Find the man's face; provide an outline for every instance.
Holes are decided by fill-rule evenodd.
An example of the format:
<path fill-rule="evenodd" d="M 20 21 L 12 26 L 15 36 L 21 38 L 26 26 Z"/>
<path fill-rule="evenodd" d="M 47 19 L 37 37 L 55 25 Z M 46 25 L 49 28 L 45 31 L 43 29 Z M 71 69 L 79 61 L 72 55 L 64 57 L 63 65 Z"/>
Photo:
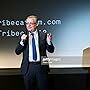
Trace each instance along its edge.
<path fill-rule="evenodd" d="M 35 31 L 37 27 L 36 18 L 27 18 L 26 21 L 26 27 L 28 31 L 34 32 Z"/>

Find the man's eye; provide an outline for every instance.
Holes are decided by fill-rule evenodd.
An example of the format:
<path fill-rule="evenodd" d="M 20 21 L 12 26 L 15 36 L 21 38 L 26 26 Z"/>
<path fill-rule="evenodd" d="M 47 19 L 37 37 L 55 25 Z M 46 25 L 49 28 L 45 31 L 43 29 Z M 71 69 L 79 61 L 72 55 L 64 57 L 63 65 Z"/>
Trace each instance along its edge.
<path fill-rule="evenodd" d="M 30 24 L 33 25 L 37 23 L 25 23 L 28 24 Z"/>

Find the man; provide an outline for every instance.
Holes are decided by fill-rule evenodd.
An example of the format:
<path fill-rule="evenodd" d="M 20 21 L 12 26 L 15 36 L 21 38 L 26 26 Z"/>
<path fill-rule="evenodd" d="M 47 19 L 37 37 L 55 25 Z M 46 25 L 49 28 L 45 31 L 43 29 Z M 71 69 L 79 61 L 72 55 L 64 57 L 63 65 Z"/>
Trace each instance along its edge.
<path fill-rule="evenodd" d="M 25 86 L 26 86 L 26 90 L 33 90 L 35 86 L 34 85 L 34 84 L 36 81 L 39 89 L 40 90 L 48 90 L 48 80 L 47 82 L 48 76 L 47 78 L 48 74 L 49 66 L 47 65 L 41 64 L 41 62 L 46 56 L 47 58 L 46 51 L 46 50 L 51 53 L 55 52 L 54 51 L 54 47 L 51 41 L 52 41 L 52 37 L 51 34 L 47 34 L 41 31 L 38 31 L 37 29 L 38 25 L 37 20 L 38 22 L 37 17 L 38 16 L 30 15 L 32 16 L 28 16 L 26 19 L 26 25 L 27 33 L 22 35 L 21 38 L 21 39 L 18 44 L 15 51 L 17 55 L 21 54 L 23 51 L 23 57 L 21 67 L 21 71 L 24 78 Z"/>

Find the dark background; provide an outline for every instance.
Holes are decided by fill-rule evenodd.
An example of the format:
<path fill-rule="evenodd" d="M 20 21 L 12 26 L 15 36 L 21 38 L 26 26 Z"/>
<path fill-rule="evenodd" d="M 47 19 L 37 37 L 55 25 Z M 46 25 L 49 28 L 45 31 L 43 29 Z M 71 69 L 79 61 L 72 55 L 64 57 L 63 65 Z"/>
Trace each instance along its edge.
<path fill-rule="evenodd" d="M 9 20 L 25 20 L 25 19 L 28 15 L 32 15 L 32 14 L 36 15 L 41 19 L 45 22 L 49 19 L 53 20 L 54 19 L 60 19 L 63 23 L 68 18 L 70 14 L 69 14 L 70 12 L 73 13 L 73 11 L 76 11 L 80 9 L 84 10 L 83 9 L 82 7 L 86 7 L 90 8 L 90 1 L 88 0 L 0 0 L 0 20 L 4 20 L 2 19 Z M 89 75 L 89 71 L 88 73 L 87 69 L 79 68 L 74 69 L 74 68 L 67 69 L 62 69 L 58 68 L 60 69 L 51 69 L 51 71 L 49 74 L 49 89 L 51 90 L 55 89 L 53 90 L 89 90 L 90 87 L 89 82 L 90 80 Z M 10 57 L 14 54 L 14 50 L 19 39 L 19 37 L 4 37 L 0 36 L 0 55 L 1 53 L 0 59 L 0 68 L 13 68 L 13 66 L 15 66 L 14 68 L 19 68 L 17 67 L 21 64 L 15 63 L 17 62 L 17 58 L 15 55 L 10 61 Z M 0 69 L 0 90 L 24 90 L 24 86 L 22 77 L 18 69 Z M 52 32 L 53 35 L 56 36 L 58 32 L 58 27 L 60 28 L 64 27 L 64 24 L 60 25 L 45 25 L 40 26 L 40 28 L 45 29 L 47 29 L 48 32 Z M 8 30 L 21 31 L 25 29 L 25 26 L 4 26 L 0 25 L 0 30 L 3 30 L 7 31 Z M 54 42 L 56 42 L 55 39 L 54 37 Z M 1 58 L 2 54 L 3 56 L 3 58 Z M 72 14 L 71 15 L 72 17 Z"/>

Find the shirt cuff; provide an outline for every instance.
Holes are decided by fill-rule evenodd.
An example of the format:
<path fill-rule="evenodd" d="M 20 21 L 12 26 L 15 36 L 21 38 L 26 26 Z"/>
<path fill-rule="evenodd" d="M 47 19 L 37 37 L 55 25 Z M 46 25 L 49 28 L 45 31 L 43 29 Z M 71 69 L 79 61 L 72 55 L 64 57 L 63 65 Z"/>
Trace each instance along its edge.
<path fill-rule="evenodd" d="M 20 45 L 24 46 L 24 45 L 23 41 L 20 41 Z"/>
<path fill-rule="evenodd" d="M 51 41 L 49 40 L 47 40 L 48 45 L 51 45 Z"/>

